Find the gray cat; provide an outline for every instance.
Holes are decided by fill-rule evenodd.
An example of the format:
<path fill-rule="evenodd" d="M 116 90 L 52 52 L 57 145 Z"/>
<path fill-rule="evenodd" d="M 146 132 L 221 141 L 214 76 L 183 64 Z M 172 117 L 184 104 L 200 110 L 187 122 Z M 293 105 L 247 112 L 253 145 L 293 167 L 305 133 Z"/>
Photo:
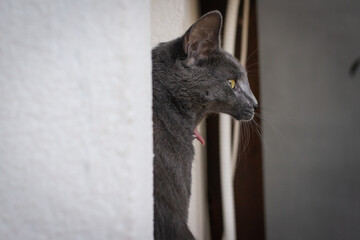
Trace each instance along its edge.
<path fill-rule="evenodd" d="M 201 136 L 194 130 L 198 123 L 209 113 L 226 113 L 238 120 L 251 120 L 257 107 L 257 102 L 249 86 L 246 71 L 234 57 L 220 48 L 220 36 L 222 24 L 222 17 L 219 11 L 212 11 L 202 17 L 188 29 L 183 36 L 172 41 L 160 44 L 152 50 L 153 104 L 154 160 L 154 239 L 195 239 L 187 226 L 189 201 L 191 188 L 191 170 L 194 153 L 193 143 L 194 133 L 196 138 L 203 142 Z"/>

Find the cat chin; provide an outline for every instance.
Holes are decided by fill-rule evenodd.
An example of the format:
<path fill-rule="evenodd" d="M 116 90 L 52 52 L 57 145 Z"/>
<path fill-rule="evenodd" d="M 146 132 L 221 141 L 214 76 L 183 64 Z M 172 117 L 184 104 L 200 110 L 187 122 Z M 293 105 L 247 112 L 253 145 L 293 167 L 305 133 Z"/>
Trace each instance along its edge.
<path fill-rule="evenodd" d="M 232 114 L 231 116 L 237 120 L 239 121 L 243 121 L 245 122 L 250 121 L 254 118 L 254 114 L 253 112 L 249 112 L 245 111 L 247 112 L 242 112 L 238 114 Z"/>
<path fill-rule="evenodd" d="M 254 116 L 251 116 L 251 117 L 243 119 L 240 121 L 247 122 L 253 120 Z"/>
<path fill-rule="evenodd" d="M 239 121 L 246 122 L 251 121 L 253 118 L 253 116 L 249 117 L 243 117 L 245 116 L 239 117 L 233 116 L 234 119 Z"/>

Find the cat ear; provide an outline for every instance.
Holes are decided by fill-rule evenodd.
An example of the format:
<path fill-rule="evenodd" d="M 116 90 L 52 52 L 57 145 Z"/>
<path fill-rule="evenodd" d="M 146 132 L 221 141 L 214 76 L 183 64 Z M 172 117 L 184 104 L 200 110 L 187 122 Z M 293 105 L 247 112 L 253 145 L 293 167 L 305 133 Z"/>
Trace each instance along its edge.
<path fill-rule="evenodd" d="M 203 16 L 195 23 L 188 29 L 184 36 L 183 41 L 183 45 L 184 51 L 187 56 L 188 63 L 193 63 L 195 60 L 207 57 L 214 51 L 220 48 L 220 35 L 222 24 L 222 14 L 218 11 L 211 11 Z"/>

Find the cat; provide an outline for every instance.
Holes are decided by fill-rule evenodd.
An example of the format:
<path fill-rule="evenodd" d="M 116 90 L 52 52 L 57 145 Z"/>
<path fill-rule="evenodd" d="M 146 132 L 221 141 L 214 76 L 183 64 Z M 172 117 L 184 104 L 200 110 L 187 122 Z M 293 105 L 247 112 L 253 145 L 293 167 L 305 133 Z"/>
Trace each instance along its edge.
<path fill-rule="evenodd" d="M 154 161 L 154 239 L 195 239 L 187 225 L 189 202 L 191 187 L 191 170 L 194 153 L 193 141 L 195 137 L 203 143 L 203 139 L 195 129 L 201 120 L 209 113 L 226 113 L 238 120 L 252 120 L 258 104 L 249 86 L 246 70 L 233 56 L 220 48 L 220 36 L 222 25 L 222 14 L 218 11 L 212 11 L 203 16 L 189 28 L 183 36 L 169 42 L 161 43 L 152 50 L 153 105 Z"/>

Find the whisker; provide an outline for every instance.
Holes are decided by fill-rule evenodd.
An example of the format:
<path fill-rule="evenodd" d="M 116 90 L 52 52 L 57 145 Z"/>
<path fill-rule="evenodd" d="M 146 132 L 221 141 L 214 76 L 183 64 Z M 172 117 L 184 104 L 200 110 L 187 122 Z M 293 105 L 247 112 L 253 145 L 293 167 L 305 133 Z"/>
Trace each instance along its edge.
<path fill-rule="evenodd" d="M 250 71 L 248 70 L 252 69 L 250 68 L 257 65 L 261 63 L 260 62 L 261 61 L 256 62 L 246 66 L 247 73 L 248 72 Z"/>
<path fill-rule="evenodd" d="M 241 129 L 241 125 L 240 124 L 239 131 L 240 131 L 239 134 L 239 140 L 238 145 L 239 143 L 238 150 L 236 159 L 235 168 L 237 169 L 240 163 L 240 158 L 239 160 L 240 154 L 240 153 L 242 150 L 242 144 L 241 144 L 243 141 L 243 133 Z"/>
<path fill-rule="evenodd" d="M 243 127 L 245 134 L 246 138 L 246 142 L 244 142 L 244 147 L 242 153 L 241 151 L 241 156 L 244 156 L 245 160 L 244 158 L 244 168 L 247 169 L 247 163 L 248 159 L 247 158 L 247 154 L 244 154 L 246 150 L 249 145 L 250 141 L 250 135 L 249 128 L 247 122 L 243 122 Z"/>
<path fill-rule="evenodd" d="M 269 112 L 273 111 L 273 109 L 263 106 L 258 106 L 257 110 L 262 111 L 269 111 Z M 255 112 L 259 114 L 261 113 L 259 112 Z"/>
<path fill-rule="evenodd" d="M 265 109 L 270 110 L 276 112 L 276 114 L 281 115 L 281 117 L 291 120 L 291 116 L 289 115 L 285 112 L 273 107 L 267 106 L 265 106 L 261 104 L 260 109 L 262 108 Z"/>
<path fill-rule="evenodd" d="M 255 115 L 272 129 L 274 133 L 284 141 L 285 139 L 286 141 L 286 138 L 279 128 L 276 127 L 272 124 L 265 118 L 258 113 L 255 113 Z"/>
<path fill-rule="evenodd" d="M 269 151 L 270 151 L 270 149 L 262 135 L 262 129 L 260 125 L 256 122 L 255 118 L 250 122 L 255 130 L 255 132 L 259 138 L 262 143 L 263 146 Z"/>
<path fill-rule="evenodd" d="M 249 127 L 247 123 L 248 122 L 241 122 L 240 129 L 240 136 L 241 134 L 239 145 L 240 143 L 240 148 L 239 155 L 237 155 L 241 158 L 238 158 L 239 162 L 238 160 L 236 164 L 238 168 L 241 160 L 244 164 L 245 169 L 247 165 L 247 154 L 244 154 L 246 150 L 249 145 L 250 141 L 250 134 Z"/>
<path fill-rule="evenodd" d="M 251 74 L 255 74 L 259 75 L 259 73 L 256 68 L 255 70 L 254 68 L 252 69 L 248 68 L 250 69 L 247 69 L 247 75 Z"/>
<path fill-rule="evenodd" d="M 251 58 L 252 57 L 253 57 L 255 53 L 259 52 L 258 51 L 258 48 L 257 48 L 253 50 L 251 54 L 249 54 L 246 60 L 246 64 Z"/>
<path fill-rule="evenodd" d="M 260 75 L 256 72 L 249 72 L 247 73 L 247 77 L 250 81 L 252 78 L 258 78 L 259 76 Z"/>
<path fill-rule="evenodd" d="M 272 111 L 277 113 L 275 114 L 281 115 L 283 118 L 290 119 L 292 118 L 287 114 L 282 111 L 279 110 L 273 107 L 267 106 L 262 104 L 258 106 L 258 109 L 261 110 Z"/>
<path fill-rule="evenodd" d="M 259 76 L 257 72 L 248 72 L 247 75 L 248 79 L 258 77 Z"/>
<path fill-rule="evenodd" d="M 259 108 L 264 108 L 272 110 L 275 108 L 265 105 L 261 104 L 260 106 L 259 104 Z"/>
<path fill-rule="evenodd" d="M 259 76 L 259 73 L 255 71 L 249 71 L 248 73 L 247 71 L 247 76 L 248 78 L 252 76 L 252 77 L 256 77 Z"/>

